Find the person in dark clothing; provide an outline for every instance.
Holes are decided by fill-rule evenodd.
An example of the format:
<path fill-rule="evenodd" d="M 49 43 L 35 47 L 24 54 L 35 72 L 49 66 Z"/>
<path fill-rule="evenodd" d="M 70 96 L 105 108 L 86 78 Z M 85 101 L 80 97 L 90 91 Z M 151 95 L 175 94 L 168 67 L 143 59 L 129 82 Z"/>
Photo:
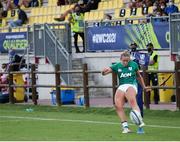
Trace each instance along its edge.
<path fill-rule="evenodd" d="M 156 51 L 154 51 L 154 48 L 152 43 L 149 43 L 147 46 L 148 53 L 150 58 L 148 68 L 148 70 L 158 70 L 159 62 L 159 57 Z M 152 81 L 152 85 L 154 86 L 158 86 L 158 77 L 157 73 L 149 73 L 149 85 L 151 80 Z M 159 100 L 159 91 L 158 89 L 154 89 L 154 103 L 157 104 L 158 104 Z"/>
<path fill-rule="evenodd" d="M 32 0 L 29 2 L 29 6 L 27 7 L 38 7 L 39 5 L 39 1 L 37 0 Z"/>
<path fill-rule="evenodd" d="M 21 9 L 19 5 L 18 8 L 18 20 L 14 21 L 10 21 L 9 23 L 10 27 L 13 27 L 22 26 L 22 25 L 27 23 L 28 22 L 28 18 L 26 12 Z"/>
<path fill-rule="evenodd" d="M 57 2 L 57 6 L 66 5 L 66 0 L 58 0 Z"/>
<path fill-rule="evenodd" d="M 71 23 L 71 29 L 74 35 L 73 34 L 74 40 L 74 44 L 76 51 L 76 53 L 80 53 L 80 50 L 78 46 L 78 35 L 82 38 L 83 44 L 83 51 L 81 52 L 85 52 L 85 48 L 84 33 L 84 15 L 85 14 L 81 13 L 79 6 L 77 5 L 74 10 L 71 14 L 69 18 L 69 22 Z"/>

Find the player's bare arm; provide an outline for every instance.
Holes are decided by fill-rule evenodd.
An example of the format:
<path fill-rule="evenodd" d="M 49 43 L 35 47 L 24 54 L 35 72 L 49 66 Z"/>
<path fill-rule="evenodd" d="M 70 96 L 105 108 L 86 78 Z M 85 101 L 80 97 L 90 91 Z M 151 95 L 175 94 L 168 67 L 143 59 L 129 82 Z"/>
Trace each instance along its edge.
<path fill-rule="evenodd" d="M 107 67 L 103 69 L 102 74 L 102 75 L 106 75 L 110 73 L 112 73 L 112 69 L 109 67 Z"/>
<path fill-rule="evenodd" d="M 151 91 L 150 87 L 145 85 L 144 80 L 141 75 L 139 71 L 137 71 L 137 79 L 141 85 L 144 91 L 145 89 L 146 92 Z"/>

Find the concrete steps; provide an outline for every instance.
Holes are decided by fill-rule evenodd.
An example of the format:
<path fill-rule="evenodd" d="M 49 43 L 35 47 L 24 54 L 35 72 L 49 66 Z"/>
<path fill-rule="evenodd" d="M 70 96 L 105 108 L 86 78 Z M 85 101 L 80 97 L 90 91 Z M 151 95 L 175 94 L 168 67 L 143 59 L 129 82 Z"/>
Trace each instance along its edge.
<path fill-rule="evenodd" d="M 72 69 L 75 70 L 82 70 L 83 68 L 83 58 L 74 58 L 72 61 Z M 82 86 L 83 84 L 83 75 L 81 74 L 73 74 L 72 77 L 72 84 L 74 85 L 78 85 Z M 89 89 L 90 98 L 91 97 L 99 97 L 103 95 L 104 94 L 102 89 L 100 87 L 99 89 L 95 88 L 93 88 Z M 98 80 L 96 80 L 96 75 L 98 74 L 89 74 L 88 78 L 89 80 L 89 85 L 93 85 L 93 86 L 98 84 Z M 82 89 L 77 89 L 76 92 L 77 95 L 84 95 L 83 93 L 83 89 L 81 88 Z"/>

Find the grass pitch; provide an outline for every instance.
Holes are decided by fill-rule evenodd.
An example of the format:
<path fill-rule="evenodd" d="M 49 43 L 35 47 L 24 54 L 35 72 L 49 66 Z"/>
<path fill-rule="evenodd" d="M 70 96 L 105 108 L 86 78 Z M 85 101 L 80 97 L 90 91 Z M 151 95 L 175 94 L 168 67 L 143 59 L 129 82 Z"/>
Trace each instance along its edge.
<path fill-rule="evenodd" d="M 180 141 L 180 111 L 173 112 L 169 111 L 165 111 L 145 110 L 145 116 L 144 120 L 146 124 L 145 128 L 145 134 L 140 134 L 142 135 L 136 133 L 137 127 L 131 123 L 130 127 L 133 133 L 126 134 L 122 134 L 120 125 L 119 120 L 115 112 L 114 108 L 93 108 L 85 109 L 81 107 L 73 107 L 65 106 L 67 107 L 44 106 L 15 105 L 5 104 L 0 104 L 0 140 L 3 141 L 35 141 L 50 141 L 54 140 L 63 141 L 72 141 L 70 140 L 79 141 L 143 141 L 154 141 Z M 27 108 L 31 108 L 34 110 L 32 112 L 26 111 Z M 126 110 L 127 115 L 130 110 Z"/>

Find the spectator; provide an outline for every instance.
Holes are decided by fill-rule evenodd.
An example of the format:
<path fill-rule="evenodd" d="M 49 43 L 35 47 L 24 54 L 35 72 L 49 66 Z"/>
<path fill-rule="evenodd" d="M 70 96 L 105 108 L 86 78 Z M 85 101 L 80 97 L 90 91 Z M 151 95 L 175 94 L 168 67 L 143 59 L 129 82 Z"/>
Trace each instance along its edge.
<path fill-rule="evenodd" d="M 104 17 L 101 23 L 101 26 L 111 26 L 112 24 L 111 25 L 112 16 L 109 14 L 104 14 Z"/>
<path fill-rule="evenodd" d="M 164 9 L 164 12 L 168 15 L 172 13 L 178 13 L 179 12 L 178 7 L 174 5 L 174 0 L 169 0 L 168 6 Z"/>
<path fill-rule="evenodd" d="M 156 52 L 155 50 L 154 52 L 154 48 L 152 43 L 149 43 L 147 46 L 148 53 L 150 58 L 149 63 L 148 70 L 158 70 L 159 62 L 159 57 Z M 149 85 L 151 80 L 152 82 L 152 86 L 158 86 L 158 77 L 157 73 L 149 73 Z M 154 89 L 154 103 L 157 104 L 158 104 L 159 100 L 159 91 L 158 89 Z"/>
<path fill-rule="evenodd" d="M 98 7 L 98 3 L 102 0 L 89 0 L 87 3 L 86 7 L 85 5 L 85 12 L 87 12 L 91 10 L 96 10 Z"/>
<path fill-rule="evenodd" d="M 78 35 L 82 38 L 83 44 L 83 52 L 85 52 L 85 48 L 84 37 L 84 14 L 80 12 L 80 7 L 77 5 L 76 5 L 73 12 L 71 14 L 69 18 L 69 20 L 71 24 L 71 30 L 72 30 L 74 34 L 73 38 L 74 36 L 74 44 L 76 51 L 76 53 L 80 53 L 80 50 L 78 46 Z"/>
<path fill-rule="evenodd" d="M 77 5 L 79 6 L 81 14 L 82 13 L 89 12 L 90 10 L 94 10 L 98 8 L 98 2 L 99 4 L 100 0 L 89 0 L 87 4 L 84 4 L 83 0 L 79 0 L 77 4 L 75 4 L 75 6 L 73 8 L 69 9 L 62 14 L 61 14 L 59 18 L 54 18 L 54 20 L 59 21 L 64 21 L 66 16 L 74 10 Z"/>
<path fill-rule="evenodd" d="M 21 6 L 24 5 L 24 7 L 28 8 L 28 6 L 29 8 L 32 1 L 32 5 L 34 0 L 19 0 L 19 4 L 17 4 Z M 36 1 L 37 0 L 35 0 L 35 1 Z"/>
<path fill-rule="evenodd" d="M 28 21 L 27 15 L 26 12 L 21 9 L 19 5 L 18 8 L 18 20 L 14 21 L 10 21 L 9 23 L 10 27 L 13 27 L 22 26 L 22 25 L 27 23 Z"/>
<path fill-rule="evenodd" d="M 143 5 L 143 0 L 132 0 L 132 1 L 129 6 L 131 8 L 136 8 L 144 6 Z"/>
<path fill-rule="evenodd" d="M 57 6 L 66 5 L 66 0 L 58 0 L 57 2 Z"/>
<path fill-rule="evenodd" d="M 14 0 L 13 2 L 16 7 L 19 5 L 19 0 Z"/>
<path fill-rule="evenodd" d="M 8 6 L 7 5 L 6 1 L 2 1 L 0 2 L 1 4 L 1 16 L 3 17 L 7 17 Z"/>
<path fill-rule="evenodd" d="M 163 2 L 159 4 L 161 5 L 160 6 L 162 14 L 162 16 L 164 12 L 165 13 L 166 4 L 167 3 Z"/>
<path fill-rule="evenodd" d="M 37 0 L 32 0 L 29 2 L 29 6 L 27 7 L 38 7 L 39 5 L 39 1 Z"/>

